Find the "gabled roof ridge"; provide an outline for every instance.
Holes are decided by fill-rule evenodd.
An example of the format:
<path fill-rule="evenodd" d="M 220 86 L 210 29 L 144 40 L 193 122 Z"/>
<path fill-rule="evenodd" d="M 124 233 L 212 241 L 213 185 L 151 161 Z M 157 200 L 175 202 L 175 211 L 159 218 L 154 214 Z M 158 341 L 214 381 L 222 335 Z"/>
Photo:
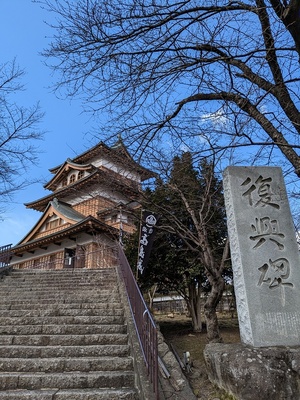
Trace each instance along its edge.
<path fill-rule="evenodd" d="M 93 158 L 101 152 L 105 154 L 109 157 L 113 156 L 116 163 L 126 165 L 126 167 L 133 170 L 140 175 L 142 181 L 143 181 L 152 177 L 156 175 L 152 171 L 135 161 L 128 151 L 121 138 L 119 137 L 116 143 L 110 147 L 101 141 L 89 149 L 71 159 L 69 158 L 67 159 L 71 162 L 78 165 L 81 162 L 85 163 L 89 158 Z M 50 172 L 55 174 L 60 170 L 65 163 L 49 169 Z"/>
<path fill-rule="evenodd" d="M 68 157 L 63 163 L 56 167 L 52 168 L 49 169 L 49 170 L 52 174 L 56 174 L 61 170 L 68 164 L 78 168 L 81 167 L 88 167 L 92 164 L 88 163 L 86 164 L 82 164 L 74 162 L 74 160 Z"/>
<path fill-rule="evenodd" d="M 49 201 L 47 206 L 44 211 L 42 215 L 35 224 L 25 237 L 24 236 L 17 245 L 21 244 L 27 238 L 31 238 L 34 234 L 42 225 L 46 221 L 49 210 L 52 207 L 55 212 L 70 221 L 77 223 L 81 221 L 86 218 L 83 214 L 81 214 L 75 210 L 67 203 L 59 202 L 57 198 L 55 198 L 51 201 Z"/>
<path fill-rule="evenodd" d="M 40 243 L 51 242 L 54 237 L 64 237 L 68 235 L 72 232 L 78 231 L 88 224 L 93 224 L 93 226 L 97 226 L 104 231 L 113 234 L 118 234 L 119 230 L 114 227 L 107 225 L 99 220 L 92 216 L 87 216 L 82 220 L 73 225 L 61 230 L 39 238 L 24 243 L 23 244 L 21 240 L 17 245 L 13 246 L 12 251 L 14 253 L 23 249 L 40 245 Z M 27 235 L 23 240 L 28 236 Z"/>
<path fill-rule="evenodd" d="M 77 160 L 90 152 L 91 152 L 99 147 L 103 146 L 104 147 L 108 150 L 109 150 L 109 147 L 103 142 L 101 141 L 99 142 L 91 148 L 85 151 L 71 159 L 71 158 L 66 159 L 72 161 L 70 162 L 76 163 L 76 159 Z M 57 166 L 49 169 L 49 170 L 51 173 L 55 173 L 56 171 L 57 170 L 61 168 L 61 166 L 65 164 L 65 161 L 64 163 L 60 164 Z"/>
<path fill-rule="evenodd" d="M 75 221 L 79 221 L 85 218 L 85 216 L 72 208 L 68 203 L 60 201 L 56 198 L 54 198 L 50 203 L 56 211 L 67 218 L 67 219 L 71 219 Z"/>
<path fill-rule="evenodd" d="M 67 158 L 67 159 L 64 164 L 65 166 L 65 164 L 69 164 L 76 167 L 88 167 L 92 164 L 89 163 L 85 164 L 81 164 L 74 162 L 71 158 Z"/>
<path fill-rule="evenodd" d="M 97 168 L 91 164 L 80 164 L 72 162 L 73 161 L 68 158 L 60 167 L 56 172 L 52 172 L 54 175 L 47 183 L 42 186 L 46 189 L 52 190 L 49 187 L 57 180 L 59 176 L 67 165 L 68 165 L 74 168 L 74 169 L 83 170 L 93 169 Z"/>

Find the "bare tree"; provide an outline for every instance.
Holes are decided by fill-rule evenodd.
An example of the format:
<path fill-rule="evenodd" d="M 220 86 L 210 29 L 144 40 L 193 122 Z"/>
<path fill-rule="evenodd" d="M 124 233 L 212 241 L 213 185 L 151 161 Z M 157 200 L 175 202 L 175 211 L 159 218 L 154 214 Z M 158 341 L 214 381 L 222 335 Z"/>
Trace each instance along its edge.
<path fill-rule="evenodd" d="M 191 251 L 197 254 L 197 257 L 204 270 L 205 275 L 210 285 L 210 290 L 204 304 L 204 309 L 208 341 L 213 342 L 221 341 L 216 310 L 221 299 L 224 290 L 225 284 L 222 274 L 228 261 L 229 253 L 228 243 L 226 239 L 225 218 L 224 208 L 222 205 L 223 199 L 220 193 L 220 183 L 216 179 L 214 169 L 214 163 L 205 163 L 202 167 L 202 184 L 198 185 L 203 188 L 193 200 L 191 193 L 186 193 L 184 189 L 185 185 L 176 180 L 170 184 L 171 190 L 178 194 L 184 207 L 191 219 L 191 223 L 194 227 L 194 231 L 188 226 L 184 224 L 173 214 L 171 218 L 171 222 L 173 229 L 184 241 Z M 197 303 L 197 297 L 201 295 L 193 287 L 194 291 L 190 293 L 191 300 Z M 184 181 L 186 174 L 182 174 L 181 181 Z M 194 307 L 195 312 L 198 307 Z"/>
<path fill-rule="evenodd" d="M 26 108 L 19 106 L 13 102 L 13 97 L 16 92 L 23 90 L 23 86 L 20 81 L 25 72 L 19 68 L 15 61 L 0 65 L 0 162 L 1 166 L 0 173 L 0 206 L 2 213 L 6 208 L 5 202 L 11 198 L 15 191 L 19 190 L 31 182 L 26 176 L 26 172 L 29 165 L 36 162 L 37 156 L 37 150 L 33 142 L 42 138 L 42 133 L 36 128 L 42 116 L 39 105 L 36 105 L 30 108 Z"/>
<path fill-rule="evenodd" d="M 118 129 L 128 142 L 143 151 L 155 138 L 159 141 L 165 136 L 177 146 L 182 143 L 194 148 L 198 152 L 204 152 L 243 149 L 256 162 L 267 163 L 278 162 L 277 156 L 300 177 L 299 138 L 300 128 L 299 93 L 300 24 L 299 0 L 257 0 L 253 1 L 181 0 L 174 1 L 150 0 L 108 0 L 101 2 L 94 0 L 79 0 L 75 2 L 67 0 L 41 0 L 45 7 L 56 13 L 57 23 L 52 44 L 45 52 L 48 61 L 59 75 L 56 89 L 61 92 L 66 89 L 66 96 L 82 95 L 85 100 L 87 109 L 95 113 L 105 110 L 110 111 L 106 132 L 110 121 L 115 135 Z"/>
<path fill-rule="evenodd" d="M 208 341 L 221 341 L 216 310 L 221 299 L 225 285 L 223 276 L 225 268 L 229 266 L 229 257 L 224 202 L 222 191 L 222 183 L 215 172 L 214 160 L 202 160 L 200 165 L 194 164 L 190 153 L 186 152 L 173 158 L 169 171 L 165 171 L 168 176 L 164 179 L 158 179 L 154 190 L 145 190 L 143 206 L 156 212 L 160 215 L 156 239 L 154 244 L 148 273 L 141 277 L 144 284 L 157 283 L 162 289 L 176 290 L 186 301 L 192 319 L 193 331 L 200 332 L 202 326 L 201 309 L 200 305 L 204 302 L 204 310 Z M 204 288 L 207 295 L 203 301 Z"/>

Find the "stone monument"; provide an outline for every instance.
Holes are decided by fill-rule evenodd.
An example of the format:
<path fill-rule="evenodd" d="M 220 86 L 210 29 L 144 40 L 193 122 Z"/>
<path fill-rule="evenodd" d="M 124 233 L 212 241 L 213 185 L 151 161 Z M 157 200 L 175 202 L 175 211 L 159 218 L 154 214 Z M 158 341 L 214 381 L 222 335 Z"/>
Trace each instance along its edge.
<path fill-rule="evenodd" d="M 227 167 L 223 174 L 225 200 L 227 216 L 237 308 L 242 343 L 256 347 L 275 346 L 300 346 L 300 260 L 298 247 L 281 169 L 277 167 Z"/>
<path fill-rule="evenodd" d="M 223 180 L 228 226 L 239 324 L 242 343 L 223 344 L 210 343 L 205 347 L 204 355 L 210 380 L 239 400 L 293 400 L 300 399 L 300 265 L 299 252 L 282 174 L 280 168 L 264 167 L 229 167 L 224 171 Z"/>

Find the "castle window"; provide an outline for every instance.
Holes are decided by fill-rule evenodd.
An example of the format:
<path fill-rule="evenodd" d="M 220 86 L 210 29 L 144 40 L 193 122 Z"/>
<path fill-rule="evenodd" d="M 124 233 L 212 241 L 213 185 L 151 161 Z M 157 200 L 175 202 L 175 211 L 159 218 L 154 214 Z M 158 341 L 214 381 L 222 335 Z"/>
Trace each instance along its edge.
<path fill-rule="evenodd" d="M 82 178 L 83 178 L 84 174 L 84 171 L 79 171 L 78 174 L 77 178 L 78 180 Z"/>
<path fill-rule="evenodd" d="M 76 175 L 74 174 L 72 174 L 69 179 L 69 184 L 70 184 L 74 183 L 76 179 Z"/>
<path fill-rule="evenodd" d="M 118 216 L 119 215 L 115 214 L 111 216 L 111 222 L 114 223 L 118 222 L 119 220 Z"/>
<path fill-rule="evenodd" d="M 63 186 L 61 187 L 67 186 L 67 179 L 65 179 L 63 180 L 61 185 Z"/>
<path fill-rule="evenodd" d="M 56 254 L 51 254 L 49 257 L 49 267 L 53 269 L 55 268 L 56 256 Z"/>
<path fill-rule="evenodd" d="M 63 224 L 65 222 L 62 219 L 58 218 L 57 218 L 46 222 L 45 230 L 50 230 L 55 228 Z"/>

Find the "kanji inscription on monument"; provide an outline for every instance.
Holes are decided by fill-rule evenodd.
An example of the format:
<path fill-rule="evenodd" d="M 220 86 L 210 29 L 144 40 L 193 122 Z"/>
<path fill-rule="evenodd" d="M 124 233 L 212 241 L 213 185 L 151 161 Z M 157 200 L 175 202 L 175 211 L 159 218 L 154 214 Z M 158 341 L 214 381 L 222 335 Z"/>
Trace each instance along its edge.
<path fill-rule="evenodd" d="M 241 338 L 242 342 L 256 347 L 271 346 L 300 346 L 300 260 L 298 247 L 281 168 L 275 167 L 227 167 L 223 175 L 224 192 L 235 289 Z"/>

